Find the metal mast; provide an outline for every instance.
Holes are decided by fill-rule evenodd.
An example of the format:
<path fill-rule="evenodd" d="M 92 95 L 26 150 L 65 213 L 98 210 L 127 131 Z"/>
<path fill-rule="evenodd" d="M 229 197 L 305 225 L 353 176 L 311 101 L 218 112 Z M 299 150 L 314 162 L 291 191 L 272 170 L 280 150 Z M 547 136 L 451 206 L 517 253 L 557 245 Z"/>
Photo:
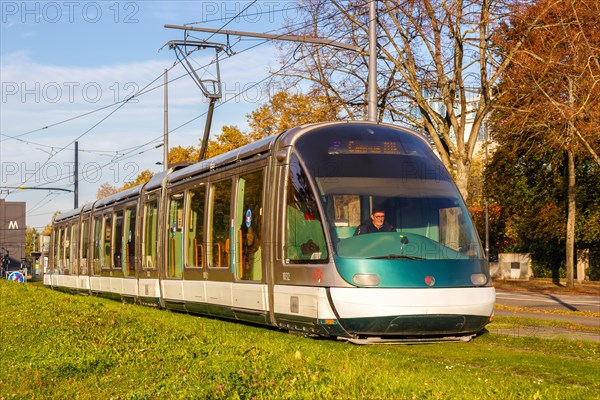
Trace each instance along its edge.
<path fill-rule="evenodd" d="M 222 51 L 228 52 L 228 46 L 217 43 L 211 43 L 203 41 L 195 41 L 183 40 L 181 41 L 172 41 L 168 42 L 169 47 L 174 50 L 181 64 L 203 93 L 205 97 L 209 99 L 209 105 L 203 138 L 198 161 L 202 161 L 205 157 L 215 104 L 222 96 L 219 61 L 219 53 Z M 211 48 L 215 50 L 216 79 L 203 79 L 196 73 L 196 69 L 192 65 L 188 58 L 191 53 L 198 50 L 206 49 Z M 187 51 L 187 47 L 192 47 L 192 50 Z"/>
<path fill-rule="evenodd" d="M 368 80 L 367 116 L 369 122 L 377 122 L 377 57 L 376 59 L 377 51 L 376 20 L 376 0 L 371 0 L 369 6 L 369 57 Z"/>
<path fill-rule="evenodd" d="M 184 41 L 169 41 L 169 47 L 175 50 L 181 63 L 206 97 L 210 100 L 206 123 L 198 162 L 204 159 L 215 104 L 221 97 L 221 88 L 218 55 L 220 51 L 229 50 L 229 46 L 203 41 Z M 165 24 L 164 28 L 208 33 L 250 37 L 267 39 L 299 42 L 324 45 L 361 53 L 366 52 L 360 47 L 349 44 L 326 39 L 296 35 L 284 35 L 217 29 Z M 376 4 L 377 0 L 369 0 L 369 45 L 368 54 L 369 58 L 367 100 L 367 121 L 377 122 L 377 69 Z M 217 80 L 201 80 L 187 58 L 191 52 L 186 53 L 182 50 L 189 46 L 194 46 L 197 50 L 211 47 L 215 49 L 216 54 Z"/>
<path fill-rule="evenodd" d="M 74 195 L 74 209 L 78 209 L 78 193 L 79 189 L 78 170 L 78 141 L 75 141 L 75 145 L 74 166 L 74 191 L 73 189 Z"/>
<path fill-rule="evenodd" d="M 164 71 L 164 121 L 163 144 L 163 169 L 165 172 L 168 168 L 168 71 L 166 68 Z"/>

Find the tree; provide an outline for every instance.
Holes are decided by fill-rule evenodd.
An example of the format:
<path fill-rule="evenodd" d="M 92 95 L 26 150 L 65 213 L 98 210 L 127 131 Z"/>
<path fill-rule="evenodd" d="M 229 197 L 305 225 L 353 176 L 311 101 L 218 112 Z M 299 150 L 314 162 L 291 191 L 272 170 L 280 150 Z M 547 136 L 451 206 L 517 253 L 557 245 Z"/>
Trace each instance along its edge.
<path fill-rule="evenodd" d="M 235 149 L 251 142 L 251 139 L 248 134 L 243 133 L 237 126 L 223 126 L 221 134 L 214 139 L 209 140 L 206 152 L 206 157 L 209 158 L 226 152 Z"/>
<path fill-rule="evenodd" d="M 168 164 L 170 165 L 182 162 L 196 162 L 198 158 L 198 152 L 200 151 L 192 146 L 185 147 L 177 146 L 170 149 L 168 155 Z"/>
<path fill-rule="evenodd" d="M 253 140 L 259 139 L 266 136 L 279 133 L 296 126 L 318 122 L 331 121 L 336 119 L 339 113 L 339 108 L 334 104 L 329 103 L 325 97 L 314 93 L 309 95 L 297 94 L 293 94 L 283 91 L 277 93 L 270 99 L 268 103 L 261 106 L 256 110 L 247 115 L 248 120 L 251 130 L 251 136 Z"/>
<path fill-rule="evenodd" d="M 600 3 L 581 0 L 540 0 L 532 5 L 516 8 L 512 18 L 499 29 L 494 41 L 501 53 L 510 56 L 510 62 L 503 75 L 494 117 L 495 139 L 502 143 L 510 143 L 514 148 L 528 147 L 531 142 L 541 143 L 542 147 L 555 150 L 559 158 L 565 152 L 567 161 L 566 263 L 567 285 L 573 287 L 575 251 L 576 199 L 576 156 L 586 152 L 599 166 L 600 136 L 597 131 L 600 124 L 600 65 L 599 61 L 600 37 Z M 519 43 L 519 48 L 514 53 L 515 43 Z"/>
<path fill-rule="evenodd" d="M 207 151 L 207 158 L 232 150 L 270 135 L 279 133 L 296 126 L 312 123 L 335 120 L 340 110 L 327 101 L 325 97 L 313 93 L 308 95 L 300 94 L 292 94 L 285 92 L 278 92 L 268 102 L 246 116 L 250 127 L 250 132 L 243 132 L 236 126 L 223 126 L 221 134 L 214 139 L 209 140 Z"/>
<path fill-rule="evenodd" d="M 510 146 L 502 144 L 497 148 L 485 173 L 486 186 L 491 195 L 491 215 L 499 213 L 496 223 L 491 216 L 491 235 L 498 243 L 501 252 L 530 252 L 534 263 L 534 272 L 536 276 L 551 276 L 558 279 L 564 271 L 566 264 L 566 236 L 565 223 L 567 211 L 567 186 L 568 182 L 565 178 L 568 162 L 566 153 L 562 152 L 557 156 L 556 151 L 547 147 L 539 140 L 531 140 L 526 147 L 515 149 Z M 577 212 L 575 238 L 577 247 L 588 248 L 592 252 L 600 251 L 600 196 L 597 189 L 600 185 L 600 177 L 596 163 L 589 157 L 577 157 L 576 179 L 578 183 L 577 198 Z"/>
<path fill-rule="evenodd" d="M 25 249 L 25 255 L 28 256 L 34 251 L 39 251 L 39 246 L 37 242 L 38 238 L 38 233 L 36 228 L 31 227 L 27 226 L 25 234 L 26 234 Z"/>
<path fill-rule="evenodd" d="M 101 184 L 97 192 L 97 197 L 96 197 L 98 200 L 109 196 L 119 192 L 121 190 L 115 186 L 112 185 L 107 182 L 106 182 L 102 184 Z"/>
<path fill-rule="evenodd" d="M 145 170 L 140 172 L 134 180 L 127 182 L 121 187 L 117 187 L 112 185 L 107 182 L 103 183 L 99 188 L 97 192 L 97 198 L 98 200 L 112 195 L 120 192 L 147 182 L 152 178 L 153 174 L 150 170 Z"/>
<path fill-rule="evenodd" d="M 152 178 L 153 174 L 150 170 L 143 170 L 143 171 L 139 173 L 137 177 L 133 180 L 126 183 L 117 191 L 122 191 L 139 185 L 143 184 L 147 182 Z"/>
<path fill-rule="evenodd" d="M 500 59 L 491 41 L 491 30 L 507 17 L 507 6 L 513 0 L 380 0 L 378 14 L 378 121 L 389 120 L 417 127 L 429 136 L 443 163 L 454 177 L 463 196 L 468 197 L 467 185 L 478 134 L 496 98 L 494 88 L 521 43 L 516 40 Z M 280 74 L 287 85 L 295 85 L 304 80 L 311 82 L 314 89 L 322 90 L 325 97 L 343 109 L 348 118 L 364 118 L 366 106 L 367 55 L 314 45 L 284 45 L 282 63 L 285 67 Z M 293 33 L 344 41 L 366 49 L 368 24 L 367 1 L 299 0 L 306 19 L 303 32 L 289 26 Z"/>

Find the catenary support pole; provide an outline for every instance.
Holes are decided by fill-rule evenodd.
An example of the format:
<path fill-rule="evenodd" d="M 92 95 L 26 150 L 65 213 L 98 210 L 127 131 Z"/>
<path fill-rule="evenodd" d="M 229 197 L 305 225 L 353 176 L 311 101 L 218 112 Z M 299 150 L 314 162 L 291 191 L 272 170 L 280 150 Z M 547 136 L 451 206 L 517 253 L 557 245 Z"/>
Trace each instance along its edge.
<path fill-rule="evenodd" d="M 78 141 L 75 141 L 75 145 L 74 164 L 74 191 L 73 189 L 74 195 L 74 209 L 78 209 L 78 188 L 79 184 L 78 179 L 78 163 L 79 165 L 78 158 Z"/>
<path fill-rule="evenodd" d="M 368 77 L 367 120 L 373 122 L 377 122 L 377 57 L 376 59 L 377 51 L 376 22 L 376 0 L 371 0 L 369 6 L 369 58 Z"/>

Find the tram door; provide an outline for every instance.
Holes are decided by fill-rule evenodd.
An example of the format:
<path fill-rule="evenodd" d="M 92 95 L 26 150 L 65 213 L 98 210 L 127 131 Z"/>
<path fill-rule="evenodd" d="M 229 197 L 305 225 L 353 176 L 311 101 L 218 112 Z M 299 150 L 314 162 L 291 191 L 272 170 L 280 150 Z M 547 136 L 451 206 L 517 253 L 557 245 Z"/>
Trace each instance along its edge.
<path fill-rule="evenodd" d="M 261 229 L 262 225 L 263 197 L 263 171 L 261 170 L 239 176 L 236 197 L 235 228 L 235 269 L 236 279 L 258 281 L 262 279 Z"/>
<path fill-rule="evenodd" d="M 210 244 L 208 248 L 208 253 L 209 267 L 214 268 L 219 268 L 225 270 L 231 266 L 231 252 L 230 239 L 232 227 L 231 226 L 231 211 L 232 205 L 231 201 L 232 187 L 232 179 L 225 180 L 216 182 L 212 184 L 211 193 L 211 224 L 209 228 L 210 234 L 209 233 Z"/>
<path fill-rule="evenodd" d="M 184 244 L 183 240 L 184 202 L 184 193 L 178 193 L 171 195 L 169 203 L 168 220 L 168 224 L 167 228 L 169 231 L 167 235 L 167 258 L 166 262 L 167 268 L 167 276 L 170 278 L 182 278 L 183 274 L 183 254 Z"/>

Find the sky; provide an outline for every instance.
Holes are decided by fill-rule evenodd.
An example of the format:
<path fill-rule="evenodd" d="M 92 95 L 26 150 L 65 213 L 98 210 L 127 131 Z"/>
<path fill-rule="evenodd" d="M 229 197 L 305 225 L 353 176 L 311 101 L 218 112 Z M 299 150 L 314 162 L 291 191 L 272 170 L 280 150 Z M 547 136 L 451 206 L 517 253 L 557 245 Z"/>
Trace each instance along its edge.
<path fill-rule="evenodd" d="M 74 142 L 79 142 L 79 205 L 95 200 L 98 187 L 105 182 L 119 187 L 146 169 L 157 172 L 162 170 L 163 148 L 164 106 L 164 70 L 168 69 L 169 146 L 197 146 L 203 133 L 208 102 L 198 87 L 177 61 L 175 51 L 164 45 L 169 41 L 184 39 L 183 31 L 164 28 L 165 24 L 178 25 L 191 24 L 208 28 L 258 32 L 281 33 L 284 24 L 293 25 L 301 20 L 302 14 L 291 1 L 36 1 L 0 1 L 0 197 L 8 201 L 26 201 L 26 224 L 39 230 L 50 223 L 53 213 L 73 208 L 73 193 L 56 190 L 20 190 L 7 187 L 43 187 L 73 190 Z M 243 39 L 231 36 L 229 42 L 235 55 L 221 53 L 220 72 L 223 96 L 215 111 L 211 132 L 213 137 L 220 132 L 223 125 L 236 125 L 244 130 L 247 126 L 246 115 L 267 101 L 279 88 L 267 85 L 267 78 L 280 67 L 276 43 L 255 39 Z M 201 79 L 216 79 L 215 50 L 206 49 L 192 53 L 190 60 Z M 195 32 L 189 39 L 226 43 L 226 36 Z"/>

